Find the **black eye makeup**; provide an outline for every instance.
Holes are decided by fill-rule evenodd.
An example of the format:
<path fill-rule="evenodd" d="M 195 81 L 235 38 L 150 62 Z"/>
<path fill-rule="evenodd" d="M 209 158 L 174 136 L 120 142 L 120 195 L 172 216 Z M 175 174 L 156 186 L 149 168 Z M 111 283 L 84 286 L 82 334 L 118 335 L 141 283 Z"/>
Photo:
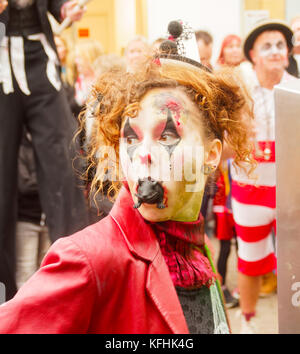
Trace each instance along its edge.
<path fill-rule="evenodd" d="M 262 46 L 262 50 L 269 50 L 272 46 L 272 44 L 270 43 L 266 43 Z"/>
<path fill-rule="evenodd" d="M 176 147 L 179 143 L 181 139 L 181 138 L 176 129 L 176 127 L 172 118 L 172 115 L 170 110 L 168 110 L 167 120 L 166 125 L 160 137 L 159 142 L 159 143 L 165 147 L 169 154 L 170 155 L 171 155 Z"/>
<path fill-rule="evenodd" d="M 129 156 L 131 161 L 132 161 L 132 159 L 134 152 L 138 146 L 138 145 L 140 142 L 138 136 L 131 126 L 129 122 L 129 118 L 128 117 L 124 126 L 123 133 L 123 138 L 125 138 L 127 143 L 127 152 Z"/>
<path fill-rule="evenodd" d="M 167 113 L 167 120 L 162 132 L 155 140 L 164 147 L 168 153 L 170 158 L 174 150 L 181 140 L 181 137 L 178 132 L 176 128 L 175 123 L 172 117 L 172 112 L 168 108 Z M 127 149 L 127 153 L 131 161 L 132 161 L 134 153 L 137 148 L 142 142 L 138 135 L 135 131 L 130 124 L 129 117 L 127 119 L 124 126 L 122 135 L 126 142 Z"/>
<path fill-rule="evenodd" d="M 278 49 L 281 49 L 285 48 L 285 43 L 283 41 L 279 41 L 276 45 Z"/>

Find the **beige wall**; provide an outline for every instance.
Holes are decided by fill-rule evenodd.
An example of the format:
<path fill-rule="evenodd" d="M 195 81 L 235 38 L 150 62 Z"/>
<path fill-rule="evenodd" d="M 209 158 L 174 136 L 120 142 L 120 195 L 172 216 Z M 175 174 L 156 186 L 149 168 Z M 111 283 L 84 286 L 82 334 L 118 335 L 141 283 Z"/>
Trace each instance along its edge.
<path fill-rule="evenodd" d="M 111 53 L 122 54 L 129 40 L 137 34 L 147 36 L 147 0 L 91 0 L 87 6 L 87 11 L 82 20 L 76 23 L 70 28 L 64 31 L 63 35 L 68 38 L 69 41 L 75 41 L 85 39 L 80 37 L 79 38 L 79 33 L 84 31 L 89 33 L 89 38 L 96 39 L 101 43 L 106 53 Z"/>
<path fill-rule="evenodd" d="M 116 28 L 116 46 L 117 54 L 122 54 L 126 46 L 130 39 L 134 37 L 136 32 L 136 11 L 135 0 L 115 0 L 115 14 L 116 22 L 115 20 L 116 25 L 115 30 Z"/>
<path fill-rule="evenodd" d="M 115 25 L 115 0 L 92 0 L 87 6 L 87 11 L 81 21 L 75 24 L 77 31 L 77 37 L 80 30 L 89 29 L 89 37 L 100 41 L 106 53 L 111 52 L 116 52 Z"/>
<path fill-rule="evenodd" d="M 285 0 L 244 0 L 244 4 L 245 10 L 268 10 L 270 14 L 270 17 L 274 19 L 280 19 L 284 20 L 286 16 L 285 15 Z"/>

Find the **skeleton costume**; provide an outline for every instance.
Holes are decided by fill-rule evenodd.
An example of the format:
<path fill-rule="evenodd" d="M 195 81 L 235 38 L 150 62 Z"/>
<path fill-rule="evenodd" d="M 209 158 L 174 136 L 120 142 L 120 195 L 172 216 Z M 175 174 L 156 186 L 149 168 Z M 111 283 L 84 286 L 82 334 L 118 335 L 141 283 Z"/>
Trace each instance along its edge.
<path fill-rule="evenodd" d="M 0 281 L 5 283 L 8 299 L 15 293 L 14 276 L 14 250 L 17 186 L 17 159 L 20 141 L 24 124 L 31 134 L 35 153 L 40 197 L 43 209 L 46 213 L 52 241 L 60 237 L 65 236 L 85 226 L 87 222 L 84 198 L 73 171 L 72 160 L 76 149 L 70 144 L 76 127 L 76 123 L 71 114 L 60 79 L 59 64 L 53 36 L 47 14 L 48 10 L 57 20 L 61 21 L 61 9 L 66 0 L 10 0 L 7 8 L 0 16 L 0 21 L 6 26 L 6 34 L 1 41 L 0 52 L 0 120 L 1 124 L 0 135 L 0 192 L 1 196 L 0 213 Z"/>

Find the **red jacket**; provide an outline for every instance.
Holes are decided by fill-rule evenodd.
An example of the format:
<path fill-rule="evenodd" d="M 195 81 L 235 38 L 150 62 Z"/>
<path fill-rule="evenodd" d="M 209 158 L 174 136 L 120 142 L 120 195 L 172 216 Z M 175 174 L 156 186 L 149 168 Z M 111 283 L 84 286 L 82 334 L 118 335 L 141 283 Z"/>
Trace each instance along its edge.
<path fill-rule="evenodd" d="M 175 290 L 157 240 L 152 230 L 132 207 L 133 203 L 131 196 L 124 187 L 109 216 L 97 223 L 71 236 L 60 239 L 53 244 L 45 258 L 41 267 L 19 291 L 13 299 L 0 306 L 0 333 L 188 333 L 187 325 Z"/>

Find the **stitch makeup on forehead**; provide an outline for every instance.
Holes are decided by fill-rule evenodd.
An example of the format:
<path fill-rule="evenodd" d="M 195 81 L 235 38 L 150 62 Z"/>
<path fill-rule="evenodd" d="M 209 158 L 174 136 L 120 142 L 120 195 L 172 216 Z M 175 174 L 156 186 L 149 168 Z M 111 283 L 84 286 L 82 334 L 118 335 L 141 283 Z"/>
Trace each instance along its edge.
<path fill-rule="evenodd" d="M 180 130 L 181 121 L 182 117 L 182 111 L 184 110 L 181 102 L 175 97 L 169 93 L 161 93 L 155 97 L 155 105 L 161 112 L 165 113 L 169 111 L 171 111 L 173 116 L 176 123 L 177 128 Z"/>

